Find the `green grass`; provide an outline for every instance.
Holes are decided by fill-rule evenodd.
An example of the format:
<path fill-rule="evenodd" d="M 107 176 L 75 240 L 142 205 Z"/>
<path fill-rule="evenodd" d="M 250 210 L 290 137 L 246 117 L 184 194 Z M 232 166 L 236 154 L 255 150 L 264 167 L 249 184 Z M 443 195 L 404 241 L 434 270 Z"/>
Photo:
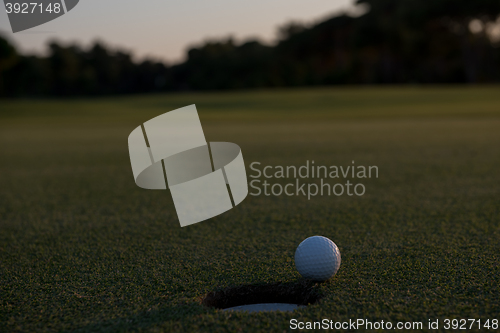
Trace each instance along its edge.
<path fill-rule="evenodd" d="M 140 96 L 81 100 L 0 101 L 0 332 L 108 332 L 121 331 L 188 332 L 241 332 L 288 331 L 290 318 L 312 322 L 327 318 L 337 321 L 361 318 L 389 321 L 423 321 L 448 318 L 500 319 L 500 95 L 498 86 L 481 87 L 345 88 Z M 134 184 L 128 155 L 127 136 L 140 123 L 172 109 L 196 102 L 207 140 L 235 142 L 241 147 L 246 165 L 258 160 L 263 165 L 303 165 L 307 159 L 323 165 L 378 165 L 381 177 L 365 181 L 367 192 L 363 197 L 281 197 L 251 196 L 233 210 L 205 222 L 180 228 L 169 191 L 145 191 Z M 301 281 L 292 259 L 296 247 L 305 237 L 321 234 L 334 240 L 342 252 L 342 268 L 332 280 L 314 287 L 324 297 L 317 303 L 294 313 L 228 313 L 201 305 L 201 301 L 208 292 L 249 284 L 295 283 Z"/>

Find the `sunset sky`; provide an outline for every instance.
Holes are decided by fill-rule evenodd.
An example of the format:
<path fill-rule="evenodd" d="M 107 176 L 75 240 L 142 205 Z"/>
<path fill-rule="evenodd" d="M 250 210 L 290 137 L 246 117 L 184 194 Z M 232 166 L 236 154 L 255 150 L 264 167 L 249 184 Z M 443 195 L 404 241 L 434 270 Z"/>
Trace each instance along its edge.
<path fill-rule="evenodd" d="M 43 52 L 47 41 L 53 39 L 66 43 L 76 41 L 85 46 L 97 39 L 104 41 L 111 46 L 121 47 L 133 52 L 138 58 L 151 57 L 172 62 L 181 60 L 188 46 L 202 42 L 207 39 L 234 36 L 238 41 L 250 38 L 258 38 L 269 43 L 276 38 L 277 27 L 292 20 L 308 23 L 312 23 L 323 19 L 336 12 L 348 10 L 352 7 L 353 0 L 255 0 L 251 1 L 233 0 L 148 0 L 144 1 L 120 0 L 82 0 L 74 9 L 58 19 L 26 31 L 13 34 L 10 27 L 4 5 L 0 4 L 0 34 L 14 43 L 17 48 L 23 52 Z"/>

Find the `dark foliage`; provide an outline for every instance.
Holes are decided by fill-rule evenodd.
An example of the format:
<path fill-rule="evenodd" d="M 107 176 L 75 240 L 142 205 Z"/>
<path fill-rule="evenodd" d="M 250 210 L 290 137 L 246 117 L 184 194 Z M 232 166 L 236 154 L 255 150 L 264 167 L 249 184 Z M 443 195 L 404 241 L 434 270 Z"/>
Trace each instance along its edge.
<path fill-rule="evenodd" d="M 210 41 L 188 50 L 186 62 L 171 66 L 152 61 L 134 62 L 130 54 L 120 51 L 111 51 L 99 43 L 86 50 L 76 46 L 64 47 L 55 43 L 49 44 L 50 54 L 46 57 L 22 56 L 4 39 L 0 38 L 0 96 L 34 96 L 47 95 L 60 96 L 122 94 L 180 90 L 208 90 L 340 84 L 423 83 L 475 83 L 500 81 L 500 49 L 487 28 L 495 23 L 500 11 L 500 0 L 436 0 L 432 1 L 410 0 L 358 0 L 357 4 L 369 7 L 367 13 L 358 17 L 341 14 L 310 27 L 292 23 L 280 28 L 280 40 L 273 46 L 264 45 L 257 41 L 249 41 L 239 44 L 231 40 Z M 481 28 L 473 31 L 468 27 L 472 21 Z"/>

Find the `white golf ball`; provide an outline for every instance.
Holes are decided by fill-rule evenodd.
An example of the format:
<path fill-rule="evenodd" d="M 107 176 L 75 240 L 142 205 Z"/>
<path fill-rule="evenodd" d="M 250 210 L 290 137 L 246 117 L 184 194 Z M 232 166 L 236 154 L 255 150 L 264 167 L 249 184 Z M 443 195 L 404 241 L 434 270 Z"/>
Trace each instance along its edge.
<path fill-rule="evenodd" d="M 322 236 L 312 236 L 300 243 L 295 253 L 295 265 L 298 271 L 304 278 L 319 281 L 325 281 L 335 275 L 339 268 L 341 263 L 341 257 L 339 249 L 334 242 L 327 238 Z"/>

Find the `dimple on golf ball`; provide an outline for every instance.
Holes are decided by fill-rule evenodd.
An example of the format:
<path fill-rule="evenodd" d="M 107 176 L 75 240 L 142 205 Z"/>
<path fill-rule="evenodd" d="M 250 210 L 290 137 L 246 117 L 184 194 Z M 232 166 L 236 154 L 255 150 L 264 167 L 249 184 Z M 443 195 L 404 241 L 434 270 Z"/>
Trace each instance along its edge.
<path fill-rule="evenodd" d="M 335 275 L 339 268 L 341 263 L 341 257 L 340 252 L 336 244 L 328 238 L 321 236 L 312 236 L 300 243 L 295 253 L 295 265 L 298 271 L 304 278 L 319 281 L 325 281 Z"/>

